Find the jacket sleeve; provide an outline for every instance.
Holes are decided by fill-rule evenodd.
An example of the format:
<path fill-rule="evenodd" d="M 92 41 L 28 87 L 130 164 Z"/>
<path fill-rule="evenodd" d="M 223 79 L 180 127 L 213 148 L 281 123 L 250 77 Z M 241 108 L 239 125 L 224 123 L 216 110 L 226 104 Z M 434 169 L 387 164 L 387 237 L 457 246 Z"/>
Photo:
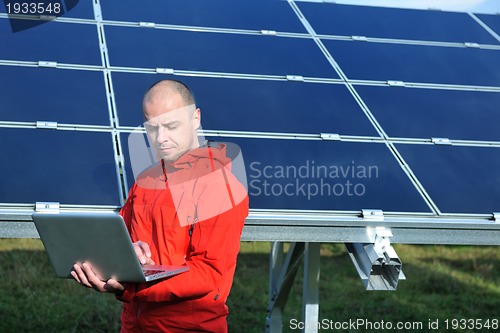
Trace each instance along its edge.
<path fill-rule="evenodd" d="M 190 245 L 186 259 L 185 265 L 189 266 L 189 271 L 169 278 L 149 283 L 129 284 L 124 293 L 119 299 L 126 302 L 135 301 L 162 302 L 201 297 L 213 291 L 215 298 L 219 292 L 227 294 L 230 290 L 218 290 L 228 284 L 223 282 L 227 279 L 232 280 L 240 245 L 240 238 L 245 219 L 248 214 L 248 197 L 245 195 L 245 199 L 220 214 L 198 222 L 193 225 Z M 227 183 L 220 182 L 205 189 L 198 202 L 198 209 L 205 207 L 222 206 L 226 205 L 232 200 L 228 197 Z"/>

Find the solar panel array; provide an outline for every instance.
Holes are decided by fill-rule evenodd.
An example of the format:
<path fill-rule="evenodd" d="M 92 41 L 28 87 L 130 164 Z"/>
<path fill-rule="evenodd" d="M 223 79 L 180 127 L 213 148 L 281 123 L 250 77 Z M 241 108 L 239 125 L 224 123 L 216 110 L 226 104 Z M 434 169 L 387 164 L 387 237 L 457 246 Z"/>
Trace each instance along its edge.
<path fill-rule="evenodd" d="M 141 110 L 142 93 L 154 82 L 172 77 L 191 86 L 202 112 L 203 132 L 208 138 L 236 143 L 241 147 L 246 166 L 251 209 L 317 210 L 355 212 L 367 209 L 429 215 L 466 214 L 482 215 L 500 211 L 500 133 L 497 129 L 500 109 L 500 16 L 428 10 L 395 9 L 293 1 L 208 1 L 198 0 L 152 1 L 94 1 L 82 1 L 63 15 L 52 21 L 8 15 L 6 7 L 0 6 L 0 148 L 2 152 L 0 192 L 1 207 L 31 207 L 36 202 L 58 202 L 69 207 L 121 207 L 133 180 L 128 153 L 127 136 L 143 122 Z"/>

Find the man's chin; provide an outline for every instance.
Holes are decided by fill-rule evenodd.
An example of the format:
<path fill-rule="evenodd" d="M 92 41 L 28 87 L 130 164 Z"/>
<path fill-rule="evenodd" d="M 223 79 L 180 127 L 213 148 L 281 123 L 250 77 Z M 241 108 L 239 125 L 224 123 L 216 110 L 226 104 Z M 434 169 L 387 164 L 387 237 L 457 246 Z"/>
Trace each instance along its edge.
<path fill-rule="evenodd" d="M 164 162 L 170 163 L 176 161 L 178 158 L 175 156 L 162 155 L 161 158 Z"/>
<path fill-rule="evenodd" d="M 176 161 L 182 156 L 190 150 L 186 150 L 181 152 L 178 150 L 169 152 L 161 151 L 158 154 L 158 155 L 163 161 L 168 163 L 169 162 L 171 163 Z"/>
<path fill-rule="evenodd" d="M 173 153 L 162 153 L 160 154 L 160 158 L 164 161 L 168 163 L 169 162 L 175 162 L 182 154 L 171 152 Z"/>

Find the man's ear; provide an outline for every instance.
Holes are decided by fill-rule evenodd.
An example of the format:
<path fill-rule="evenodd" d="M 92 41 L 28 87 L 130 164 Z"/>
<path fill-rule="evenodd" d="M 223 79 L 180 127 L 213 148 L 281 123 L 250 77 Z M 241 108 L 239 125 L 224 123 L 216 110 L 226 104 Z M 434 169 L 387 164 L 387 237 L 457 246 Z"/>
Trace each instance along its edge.
<path fill-rule="evenodd" d="M 201 112 L 200 108 L 197 108 L 194 113 L 193 116 L 193 122 L 194 130 L 196 130 L 200 128 L 201 126 Z"/>

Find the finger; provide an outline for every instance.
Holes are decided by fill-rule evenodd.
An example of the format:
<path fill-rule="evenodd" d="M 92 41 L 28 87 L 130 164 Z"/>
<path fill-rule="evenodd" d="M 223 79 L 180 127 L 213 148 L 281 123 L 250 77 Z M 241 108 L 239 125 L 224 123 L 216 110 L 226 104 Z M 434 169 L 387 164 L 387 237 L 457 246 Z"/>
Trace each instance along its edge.
<path fill-rule="evenodd" d="M 109 292 L 117 293 L 122 291 L 125 290 L 125 285 L 113 279 L 109 279 L 104 286 L 105 289 Z"/>
<path fill-rule="evenodd" d="M 72 270 L 71 273 L 72 277 L 80 284 L 81 284 L 81 281 L 78 276 L 74 270 Z"/>
<path fill-rule="evenodd" d="M 134 249 L 139 260 L 142 265 L 148 264 L 148 260 L 151 256 L 151 252 L 148 244 L 142 241 L 137 241 L 137 242 L 132 245 L 134 245 Z"/>
<path fill-rule="evenodd" d="M 93 270 L 90 264 L 86 263 L 83 263 L 83 269 L 86 275 L 87 279 L 90 284 L 92 288 L 98 291 L 105 291 L 104 287 L 105 283 L 104 281 L 100 280 Z"/>
<path fill-rule="evenodd" d="M 151 259 L 149 257 L 144 265 L 155 265 L 155 262 Z"/>
<path fill-rule="evenodd" d="M 81 265 L 76 264 L 72 267 L 74 268 L 74 272 L 77 274 L 79 283 L 89 288 L 92 288 L 92 286 L 89 282 L 85 273 L 80 266 Z"/>
<path fill-rule="evenodd" d="M 150 258 L 151 256 L 151 251 L 149 245 L 145 242 L 141 241 L 137 242 L 140 244 L 137 244 L 141 247 L 142 251 L 147 258 Z"/>
<path fill-rule="evenodd" d="M 151 258 L 152 255 L 151 252 L 150 248 L 148 244 L 143 242 L 143 248 L 144 254 L 145 254 L 147 258 Z"/>
<path fill-rule="evenodd" d="M 147 259 L 144 255 L 142 249 L 138 246 L 140 245 L 134 244 L 134 249 L 139 260 L 141 264 L 145 264 L 147 260 L 145 259 Z"/>

